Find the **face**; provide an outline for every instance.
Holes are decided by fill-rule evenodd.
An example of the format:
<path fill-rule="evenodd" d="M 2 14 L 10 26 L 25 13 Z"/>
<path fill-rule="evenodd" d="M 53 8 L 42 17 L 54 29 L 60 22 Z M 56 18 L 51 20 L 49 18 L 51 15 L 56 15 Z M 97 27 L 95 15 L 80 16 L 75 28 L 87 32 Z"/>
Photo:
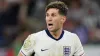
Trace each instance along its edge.
<path fill-rule="evenodd" d="M 65 23 L 66 18 L 67 17 L 60 14 L 59 13 L 59 9 L 53 8 L 51 8 L 47 10 L 46 15 L 46 19 L 47 27 L 50 32 L 53 32 L 58 30 L 62 28 L 63 26 L 64 21 Z"/>

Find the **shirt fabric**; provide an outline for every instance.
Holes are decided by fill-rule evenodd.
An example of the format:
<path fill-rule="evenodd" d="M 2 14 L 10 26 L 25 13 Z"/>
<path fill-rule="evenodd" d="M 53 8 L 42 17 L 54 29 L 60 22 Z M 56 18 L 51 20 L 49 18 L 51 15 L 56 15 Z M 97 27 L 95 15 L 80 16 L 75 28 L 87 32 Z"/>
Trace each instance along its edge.
<path fill-rule="evenodd" d="M 45 30 L 35 33 L 32 34 L 28 36 L 29 37 L 25 40 L 23 45 L 20 51 L 23 55 L 24 56 L 29 56 L 33 53 L 35 52 L 35 56 L 83 56 L 84 55 L 84 51 L 81 43 L 77 35 L 73 33 L 69 32 L 65 30 L 62 31 L 62 33 L 58 39 L 56 39 L 52 36 L 48 30 Z"/>

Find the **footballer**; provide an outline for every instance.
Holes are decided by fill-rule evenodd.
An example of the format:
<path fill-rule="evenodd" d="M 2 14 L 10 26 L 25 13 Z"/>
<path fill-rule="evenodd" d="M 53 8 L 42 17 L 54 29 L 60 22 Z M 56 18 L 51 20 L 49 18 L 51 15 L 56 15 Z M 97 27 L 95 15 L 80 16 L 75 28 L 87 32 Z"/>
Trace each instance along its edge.
<path fill-rule="evenodd" d="M 19 54 L 17 55 L 20 56 L 31 56 L 32 53 L 35 53 L 34 56 L 84 56 L 84 51 L 81 43 L 77 35 L 68 31 L 63 29 L 63 25 L 67 18 L 67 13 L 68 9 L 67 4 L 66 6 L 63 2 L 59 1 L 56 1 L 49 3 L 46 8 L 45 10 L 46 14 L 46 18 L 45 18 L 47 26 L 47 29 L 45 30 L 40 31 L 36 33 L 30 34 L 24 42 L 24 43 L 21 49 L 20 50 Z"/>

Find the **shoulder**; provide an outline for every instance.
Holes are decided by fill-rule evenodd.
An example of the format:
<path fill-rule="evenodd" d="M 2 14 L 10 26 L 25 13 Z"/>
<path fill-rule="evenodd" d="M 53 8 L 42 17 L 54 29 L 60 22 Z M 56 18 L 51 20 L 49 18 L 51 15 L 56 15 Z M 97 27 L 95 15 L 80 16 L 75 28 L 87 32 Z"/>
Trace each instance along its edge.
<path fill-rule="evenodd" d="M 77 34 L 64 30 L 65 34 L 64 32 L 65 37 L 69 37 L 67 39 L 71 40 L 73 42 L 75 42 L 73 43 L 77 46 L 80 45 L 81 42 Z"/>
<path fill-rule="evenodd" d="M 76 34 L 66 30 L 64 30 L 64 32 L 66 35 L 77 36 Z"/>
<path fill-rule="evenodd" d="M 65 37 L 66 36 L 67 36 L 74 39 L 74 38 L 78 38 L 77 34 L 70 32 L 66 30 L 64 30 Z"/>
<path fill-rule="evenodd" d="M 35 33 L 29 34 L 32 36 L 39 36 L 45 33 L 45 30 L 40 31 Z"/>
<path fill-rule="evenodd" d="M 45 35 L 45 30 L 40 31 L 35 33 L 30 34 L 27 38 L 29 38 L 33 39 L 34 37 L 34 39 L 39 37 L 43 35 L 44 33 Z"/>

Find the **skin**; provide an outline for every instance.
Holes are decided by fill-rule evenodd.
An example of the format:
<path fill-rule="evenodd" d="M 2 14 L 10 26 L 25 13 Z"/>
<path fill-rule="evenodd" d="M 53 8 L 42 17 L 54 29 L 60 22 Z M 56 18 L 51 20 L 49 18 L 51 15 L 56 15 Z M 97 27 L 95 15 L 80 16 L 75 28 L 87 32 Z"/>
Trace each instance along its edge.
<path fill-rule="evenodd" d="M 53 8 L 51 8 L 47 10 L 46 15 L 46 19 L 47 27 L 52 36 L 56 38 L 57 40 L 61 34 L 63 29 L 63 25 L 66 20 L 66 16 L 59 14 L 59 9 Z M 23 56 L 20 52 L 18 55 L 19 56 Z M 51 24 L 52 24 L 52 26 L 48 25 Z"/>
<path fill-rule="evenodd" d="M 62 32 L 64 22 L 66 21 L 66 16 L 62 15 L 59 13 L 59 9 L 53 8 L 51 8 L 47 10 L 46 15 L 46 19 L 47 27 L 52 36 L 56 38 L 57 39 L 58 39 Z M 54 24 L 52 26 L 48 25 L 50 24 Z"/>

